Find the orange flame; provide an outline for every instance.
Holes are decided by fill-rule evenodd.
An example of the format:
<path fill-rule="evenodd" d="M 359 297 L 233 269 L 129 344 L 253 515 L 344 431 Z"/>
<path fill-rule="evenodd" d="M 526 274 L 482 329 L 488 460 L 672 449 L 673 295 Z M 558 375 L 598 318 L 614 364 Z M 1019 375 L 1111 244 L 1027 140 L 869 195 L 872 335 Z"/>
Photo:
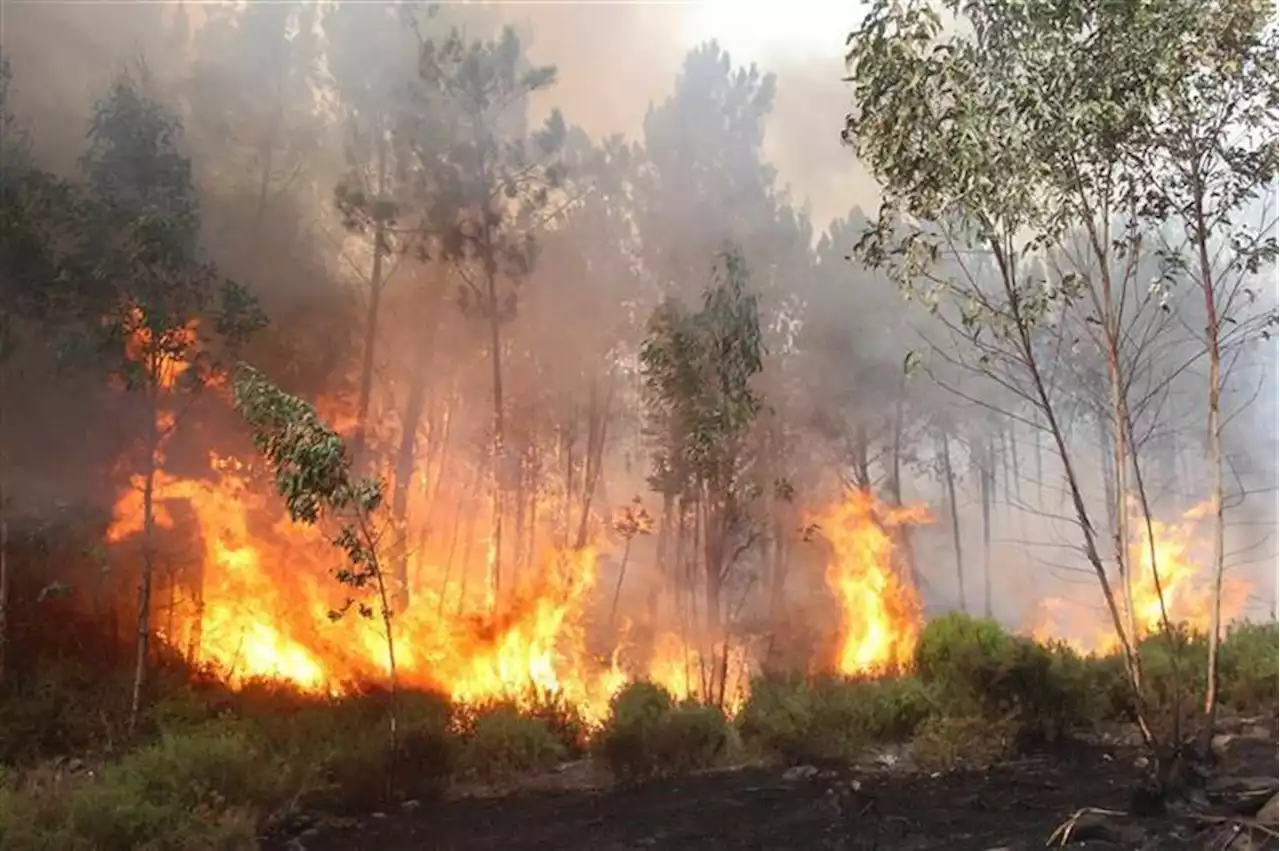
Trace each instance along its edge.
<path fill-rule="evenodd" d="M 162 472 L 157 475 L 154 514 L 157 528 L 174 530 L 173 502 L 185 501 L 191 506 L 203 544 L 201 575 L 182 591 L 172 635 L 162 637 L 219 670 L 234 684 L 256 677 L 285 679 L 304 689 L 339 690 L 356 681 L 386 676 L 389 668 L 381 617 L 363 618 L 354 613 L 334 624 L 328 615 L 340 602 L 345 590 L 330 575 L 340 558 L 317 530 L 288 522 L 270 500 L 250 489 L 243 467 L 211 457 L 210 479 L 176 479 Z M 439 689 L 464 703 L 506 697 L 521 702 L 546 694 L 557 695 L 576 706 L 588 720 L 600 720 L 607 714 L 609 698 L 626 681 L 616 658 L 604 664 L 587 654 L 583 615 L 595 578 L 595 553 L 591 550 L 545 552 L 529 572 L 533 577 L 495 614 L 474 599 L 464 600 L 462 612 L 445 611 L 440 598 L 445 589 L 416 588 L 408 606 L 392 618 L 398 673 L 404 685 Z M 117 502 L 108 540 L 117 543 L 142 530 L 142 483 L 137 476 Z M 280 517 L 272 526 L 255 527 L 250 518 L 273 516 Z"/>
<path fill-rule="evenodd" d="M 1204 531 L 1200 524 L 1212 515 L 1212 500 L 1196 505 L 1182 514 L 1181 523 L 1168 523 L 1152 518 L 1150 532 L 1136 501 L 1130 499 L 1130 521 L 1129 565 L 1132 575 L 1133 620 L 1138 641 L 1160 630 L 1165 612 L 1173 625 L 1185 624 L 1195 631 L 1207 631 L 1211 625 L 1212 607 L 1210 553 L 1203 541 Z M 1109 653 L 1118 649 L 1119 641 L 1111 624 L 1101 624 L 1082 607 L 1069 611 L 1059 598 L 1050 598 L 1042 602 L 1029 633 L 1038 640 L 1061 638 L 1081 652 Z M 1224 623 L 1238 616 L 1244 609 L 1250 590 L 1248 582 L 1227 576 L 1223 586 L 1222 614 Z M 1161 591 L 1164 599 L 1162 612 Z"/>
<path fill-rule="evenodd" d="M 834 591 L 841 605 L 840 643 L 835 662 L 836 671 L 847 676 L 874 674 L 909 668 L 921 630 L 922 612 L 917 590 L 893 568 L 894 542 L 889 530 L 902 526 L 929 521 L 928 511 L 922 506 L 890 507 L 878 502 L 870 493 L 856 489 L 846 499 L 818 515 L 814 520 L 834 550 L 826 572 L 827 585 Z"/>

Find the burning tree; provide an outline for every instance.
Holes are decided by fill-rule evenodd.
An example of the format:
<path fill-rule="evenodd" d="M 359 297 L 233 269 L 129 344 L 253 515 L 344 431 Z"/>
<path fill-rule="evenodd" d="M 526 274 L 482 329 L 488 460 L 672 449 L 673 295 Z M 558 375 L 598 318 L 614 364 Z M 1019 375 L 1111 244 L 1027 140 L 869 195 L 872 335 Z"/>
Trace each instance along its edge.
<path fill-rule="evenodd" d="M 195 392 L 219 376 L 215 343 L 234 348 L 266 321 L 245 289 L 221 277 L 214 266 L 202 258 L 199 244 L 200 216 L 189 161 L 177 148 L 183 125 L 174 111 L 153 96 L 145 64 L 118 75 L 107 95 L 95 105 L 89 136 L 89 148 L 82 161 L 89 191 L 82 266 L 97 290 L 86 304 L 95 340 L 106 343 L 115 374 L 125 390 L 140 400 L 143 416 L 139 481 L 143 496 L 142 564 L 138 596 L 137 649 L 129 725 L 135 724 L 145 685 L 151 631 L 152 584 L 155 561 L 154 499 L 157 474 L 164 460 L 162 449 Z"/>
<path fill-rule="evenodd" d="M 762 368 L 763 349 L 756 296 L 747 290 L 747 272 L 740 255 L 731 251 L 722 256 L 715 283 L 705 291 L 702 309 L 692 313 L 677 300 L 668 300 L 655 311 L 641 354 L 654 440 L 654 489 L 676 489 L 695 512 L 695 522 L 703 531 L 704 635 L 711 642 L 721 635 L 725 613 L 722 589 L 738 559 L 752 545 L 758 533 L 749 510 L 760 489 L 751 474 L 748 437 L 762 403 L 752 381 Z M 703 693 L 723 703 L 728 653 L 727 640 Z M 690 586 L 690 602 L 696 604 L 697 595 Z"/>
<path fill-rule="evenodd" d="M 526 133 L 525 109 L 530 95 L 555 83 L 555 66 L 531 66 L 513 29 L 507 26 L 496 40 L 467 42 L 457 30 L 441 41 L 422 40 L 420 55 L 421 94 L 438 100 L 450 117 L 449 145 L 435 168 L 438 194 L 449 201 L 435 204 L 432 229 L 439 231 L 442 255 L 451 260 L 462 281 L 457 297 L 462 310 L 482 318 L 487 325 L 492 382 L 492 424 L 491 439 L 493 490 L 491 553 L 486 590 L 496 607 L 501 589 L 505 496 L 517 462 L 505 447 L 506 426 L 502 327 L 516 316 L 518 285 L 529 275 L 534 261 L 534 233 L 556 210 L 555 198 L 563 177 L 557 161 L 566 136 L 566 126 L 558 109 L 552 112 L 543 128 Z"/>

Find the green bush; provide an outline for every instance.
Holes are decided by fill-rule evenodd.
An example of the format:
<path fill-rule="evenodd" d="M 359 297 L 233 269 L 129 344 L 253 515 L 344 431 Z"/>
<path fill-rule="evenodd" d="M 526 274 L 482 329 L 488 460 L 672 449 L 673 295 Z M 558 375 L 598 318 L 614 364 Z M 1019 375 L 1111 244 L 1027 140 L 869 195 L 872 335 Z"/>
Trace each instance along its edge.
<path fill-rule="evenodd" d="M 588 742 L 589 729 L 586 721 L 577 707 L 571 704 L 559 693 L 535 693 L 530 694 L 531 700 L 523 713 L 544 723 L 558 742 L 563 746 L 566 757 L 577 758 L 586 753 Z"/>
<path fill-rule="evenodd" d="M 921 727 L 912 743 L 912 754 L 917 765 L 927 770 L 948 770 L 963 762 L 976 767 L 987 767 L 1011 755 L 1015 751 L 1016 726 L 1008 719 L 995 719 L 978 716 L 953 716 L 939 715 L 930 717 Z"/>
<path fill-rule="evenodd" d="M 934 709 L 929 690 L 915 676 L 877 680 L 856 680 L 825 678 L 810 682 L 795 678 L 759 678 L 753 682 L 751 693 L 738 721 L 744 744 L 763 755 L 792 763 L 829 759 L 854 759 L 867 744 L 908 740 Z"/>
<path fill-rule="evenodd" d="M 604 761 L 617 778 L 635 780 L 708 768 L 726 756 L 732 748 L 732 731 L 721 709 L 688 702 L 677 705 L 670 694 L 654 683 L 638 682 L 627 686 L 613 697 L 609 719 L 599 736 L 597 746 Z"/>
<path fill-rule="evenodd" d="M 917 651 L 917 673 L 935 696 L 942 715 L 960 718 L 1008 719 L 1015 726 L 1020 747 L 1058 738 L 1071 729 L 1092 722 L 1103 709 L 1087 662 L 1063 644 L 1041 645 L 1027 638 L 1008 634 L 995 621 L 954 613 L 930 622 L 924 629 Z"/>
<path fill-rule="evenodd" d="M 239 733 L 209 731 L 188 736 L 166 736 L 116 762 L 104 765 L 96 778 L 60 776 L 51 781 L 29 780 L 20 787 L 9 786 L 0 797 L 0 849 L 56 848 L 116 851 L 144 848 L 155 851 L 229 850 L 254 848 L 257 820 L 292 796 L 294 780 L 290 767 L 269 759 L 247 738 Z"/>
<path fill-rule="evenodd" d="M 1277 699 L 1280 694 L 1280 624 L 1271 622 L 1260 624 L 1241 623 L 1230 626 L 1220 648 L 1219 669 L 1220 698 L 1223 706 L 1242 714 L 1273 714 L 1277 708 Z"/>
<path fill-rule="evenodd" d="M 565 757 L 567 751 L 544 720 L 521 713 L 514 704 L 498 703 L 479 709 L 469 723 L 462 748 L 461 767 L 464 772 L 479 779 L 494 781 L 507 779 L 523 774 L 547 770 Z"/>

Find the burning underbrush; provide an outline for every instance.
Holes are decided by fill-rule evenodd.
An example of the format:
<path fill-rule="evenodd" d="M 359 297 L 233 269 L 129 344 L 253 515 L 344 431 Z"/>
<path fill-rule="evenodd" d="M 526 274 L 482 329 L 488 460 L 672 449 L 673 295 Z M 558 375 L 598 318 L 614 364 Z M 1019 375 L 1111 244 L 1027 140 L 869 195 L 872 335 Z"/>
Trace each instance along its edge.
<path fill-rule="evenodd" d="M 656 631 L 642 648 L 629 639 L 628 619 L 611 634 L 596 621 L 599 553 L 595 547 L 528 547 L 506 595 L 495 605 L 484 575 L 491 557 L 481 536 L 458 544 L 456 528 L 449 546 L 408 554 L 391 596 L 403 602 L 392 620 L 398 677 L 404 686 L 438 691 L 463 704 L 509 699 L 524 704 L 530 694 L 551 694 L 576 708 L 590 723 L 606 717 L 611 699 L 627 681 L 651 680 L 681 698 L 706 698 L 716 680 L 721 704 L 731 711 L 745 699 L 748 679 L 760 669 L 749 635 L 700 641 L 687 620 Z M 278 679 L 306 693 L 342 694 L 365 682 L 384 682 L 389 674 L 381 621 L 367 617 L 334 617 L 347 591 L 332 578 L 341 558 L 320 531 L 288 521 L 277 500 L 244 464 L 211 455 L 206 476 L 186 478 L 158 475 L 154 496 L 154 522 L 178 552 L 195 548 L 194 566 L 170 572 L 153 620 L 162 641 L 234 684 L 257 679 Z M 886 509 L 865 493 L 853 492 L 848 499 L 814 516 L 814 527 L 829 547 L 825 581 L 839 609 L 839 643 L 834 659 L 813 659 L 814 667 L 851 676 L 907 669 L 921 625 L 920 601 L 895 556 L 892 535 L 903 525 L 927 518 L 922 509 Z M 143 530 L 143 482 L 136 480 L 121 493 L 107 537 L 123 553 L 135 553 Z M 187 526 L 179 522 L 178 504 L 186 506 Z"/>

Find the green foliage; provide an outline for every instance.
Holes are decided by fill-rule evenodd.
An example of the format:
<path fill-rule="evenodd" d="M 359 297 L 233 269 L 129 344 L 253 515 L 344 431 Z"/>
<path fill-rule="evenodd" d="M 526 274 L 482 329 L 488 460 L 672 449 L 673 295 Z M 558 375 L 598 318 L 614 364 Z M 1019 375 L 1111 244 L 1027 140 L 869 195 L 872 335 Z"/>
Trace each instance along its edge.
<path fill-rule="evenodd" d="M 522 713 L 513 703 L 498 703 L 480 709 L 469 719 L 464 733 L 460 767 L 467 774 L 489 781 L 507 780 L 520 775 L 547 770 L 565 758 L 566 750 L 549 725 L 542 719 Z"/>
<path fill-rule="evenodd" d="M 333 517 L 340 525 L 332 542 L 347 555 L 348 566 L 337 571 L 337 580 L 350 587 L 363 590 L 375 584 L 382 598 L 383 619 L 390 617 L 382 585 L 373 515 L 382 505 L 383 489 L 380 480 L 352 480 L 351 465 L 343 439 L 320 419 L 314 408 L 304 400 L 288 394 L 250 366 L 240 364 L 233 380 L 234 405 L 252 431 L 255 445 L 264 456 L 274 472 L 276 486 L 293 520 L 315 525 L 324 517 Z M 361 603 L 360 612 L 369 617 L 373 610 Z M 331 614 L 336 618 L 346 611 L 346 607 Z"/>
<path fill-rule="evenodd" d="M 665 492 L 677 493 L 697 482 L 708 484 L 720 499 L 734 496 L 747 485 L 737 472 L 742 441 L 763 404 L 752 382 L 762 369 L 763 346 L 757 297 L 747 291 L 747 274 L 741 255 L 734 250 L 723 255 L 715 284 L 706 290 L 701 311 L 690 313 L 677 301 L 667 300 L 653 314 L 640 356 L 648 399 L 651 432 L 656 438 L 655 471 L 651 481 Z"/>
<path fill-rule="evenodd" d="M 1006 719 L 1017 725 L 1019 747 L 1057 738 L 1090 720 L 1099 706 L 1084 661 L 1065 645 L 1044 646 L 1024 637 L 1009 635 L 993 620 L 952 613 L 927 623 L 917 649 L 917 670 L 922 680 L 931 688 L 948 715 Z"/>
<path fill-rule="evenodd" d="M 615 776 L 624 780 L 633 781 L 709 768 L 725 757 L 732 746 L 732 731 L 721 709 L 690 702 L 677 704 L 668 692 L 653 683 L 638 682 L 626 686 L 613 698 L 610 717 L 597 741 L 598 752 Z"/>
<path fill-rule="evenodd" d="M 257 819 L 272 808 L 283 804 L 291 794 L 295 773 L 289 765 L 272 760 L 247 737 L 231 731 L 206 731 L 188 736 L 166 736 L 101 769 L 97 777 L 29 779 L 22 787 L 11 787 L 0 794 L 0 848 L 79 848 L 112 851 L 140 848 L 181 851 L 192 849 L 245 849 L 254 847 Z"/>
<path fill-rule="evenodd" d="M 1241 713 L 1266 712 L 1274 713 L 1280 689 L 1280 627 L 1274 622 L 1260 624 L 1242 623 L 1231 625 L 1222 644 L 1220 654 L 1220 697 L 1223 705 Z"/>
<path fill-rule="evenodd" d="M 825 678 L 814 681 L 783 677 L 766 677 L 753 680 L 751 693 L 737 722 L 745 745 L 763 754 L 792 764 L 825 759 L 854 760 L 868 744 L 908 741 L 934 710 L 932 697 L 918 678 L 909 677 L 868 680 Z"/>
<path fill-rule="evenodd" d="M 89 130 L 89 146 L 80 163 L 90 192 L 82 217 L 85 234 L 80 264 L 95 283 L 95 298 L 81 300 L 82 323 L 101 334 L 127 387 L 147 390 L 153 406 L 176 363 L 187 365 L 180 378 L 189 387 L 197 386 L 218 366 L 211 347 L 214 340 L 196 320 L 209 318 L 223 344 L 233 350 L 267 322 L 254 300 L 242 286 L 221 277 L 214 266 L 202 259 L 199 245 L 201 221 L 190 161 L 178 148 L 183 126 L 177 112 L 156 98 L 145 65 L 133 72 L 118 74 L 105 97 L 96 102 Z"/>
<path fill-rule="evenodd" d="M 925 770 L 948 770 L 963 762 L 976 767 L 985 767 L 1015 754 L 1016 730 L 1008 719 L 998 719 L 969 715 L 936 715 L 930 717 L 921 727 L 912 742 L 912 756 L 916 763 Z"/>

